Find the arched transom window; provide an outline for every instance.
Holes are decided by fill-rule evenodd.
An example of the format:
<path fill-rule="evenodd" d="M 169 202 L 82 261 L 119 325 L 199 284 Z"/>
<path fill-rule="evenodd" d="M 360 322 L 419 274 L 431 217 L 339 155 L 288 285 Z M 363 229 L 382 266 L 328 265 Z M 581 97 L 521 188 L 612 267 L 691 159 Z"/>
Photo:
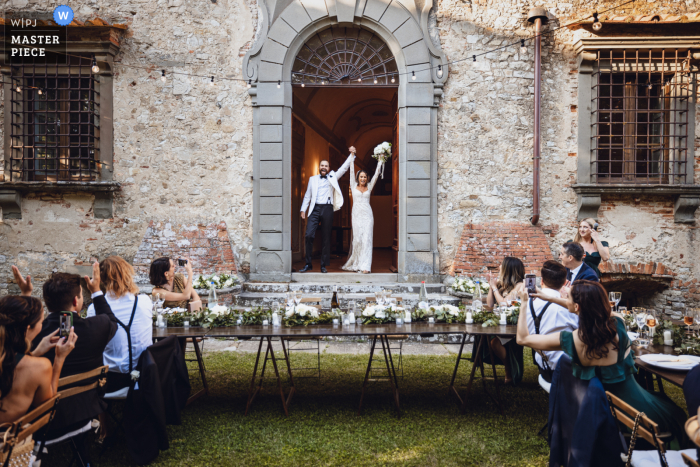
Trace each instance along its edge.
<path fill-rule="evenodd" d="M 360 28 L 335 26 L 324 30 L 311 37 L 304 45 L 296 57 L 292 71 L 292 84 L 303 86 L 338 85 L 371 85 L 398 86 L 399 80 L 396 62 L 392 53 L 382 39 L 371 32 Z"/>

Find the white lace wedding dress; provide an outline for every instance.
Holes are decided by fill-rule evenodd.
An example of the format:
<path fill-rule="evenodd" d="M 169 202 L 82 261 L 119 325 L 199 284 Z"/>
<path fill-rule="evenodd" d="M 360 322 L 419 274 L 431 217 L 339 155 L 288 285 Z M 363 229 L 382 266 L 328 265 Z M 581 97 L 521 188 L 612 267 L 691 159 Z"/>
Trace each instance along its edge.
<path fill-rule="evenodd" d="M 373 229 L 374 221 L 372 209 L 370 205 L 370 195 L 380 173 L 383 162 L 379 162 L 374 175 L 369 183 L 365 192 L 358 190 L 358 184 L 356 180 L 354 168 L 354 162 L 351 162 L 350 173 L 353 205 L 352 208 L 352 231 L 353 235 L 352 240 L 351 253 L 346 263 L 341 269 L 352 271 L 371 271 L 371 267 L 373 250 Z"/>

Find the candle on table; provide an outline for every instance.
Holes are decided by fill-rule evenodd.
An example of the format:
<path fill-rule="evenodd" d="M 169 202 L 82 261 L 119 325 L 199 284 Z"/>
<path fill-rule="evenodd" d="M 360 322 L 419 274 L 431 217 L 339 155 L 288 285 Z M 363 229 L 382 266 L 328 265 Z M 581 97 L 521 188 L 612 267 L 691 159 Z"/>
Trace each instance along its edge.
<path fill-rule="evenodd" d="M 672 331 L 670 330 L 665 330 L 663 334 L 664 340 L 664 345 L 673 345 Z"/>
<path fill-rule="evenodd" d="M 429 317 L 428 320 L 429 324 L 434 324 L 434 317 Z"/>
<path fill-rule="evenodd" d="M 466 321 L 465 319 L 466 324 L 472 324 L 473 322 L 473 317 L 471 312 L 467 312 L 466 317 Z"/>
<path fill-rule="evenodd" d="M 501 325 L 507 324 L 506 317 L 506 313 L 501 313 L 500 318 L 499 324 L 503 324 Z"/>

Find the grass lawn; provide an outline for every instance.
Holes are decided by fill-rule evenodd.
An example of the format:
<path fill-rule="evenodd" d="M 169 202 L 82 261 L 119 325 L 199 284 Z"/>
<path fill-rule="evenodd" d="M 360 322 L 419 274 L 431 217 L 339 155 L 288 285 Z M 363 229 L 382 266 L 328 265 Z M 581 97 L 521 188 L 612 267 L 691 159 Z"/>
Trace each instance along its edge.
<path fill-rule="evenodd" d="M 544 438 L 536 435 L 547 419 L 547 396 L 537 384 L 537 369 L 525 351 L 526 367 L 524 379 L 519 386 L 502 389 L 505 417 L 499 416 L 495 403 L 484 393 L 478 378 L 473 388 L 468 412 L 462 416 L 454 399 L 446 395 L 454 366 L 455 356 L 404 356 L 404 379 L 400 380 L 402 416 L 398 419 L 392 402 L 388 383 L 370 383 L 362 417 L 356 414 L 368 356 L 323 354 L 322 359 L 322 380 L 298 379 L 289 417 L 284 416 L 276 386 L 270 380 L 256 400 L 248 416 L 243 415 L 256 354 L 229 352 L 214 352 L 205 355 L 211 395 L 199 399 L 183 411 L 183 425 L 169 427 L 170 449 L 161 453 L 152 465 L 212 466 L 217 465 L 253 466 L 367 466 L 390 465 L 425 466 L 546 466 L 548 462 L 548 447 Z M 99 466 L 132 465 L 123 440 L 119 438 L 100 458 L 100 446 L 92 445 L 92 460 Z M 44 464 L 50 466 L 67 465 L 70 451 L 66 446 L 52 449 Z M 295 354 L 294 366 L 309 366 L 315 363 L 316 356 Z M 681 391 L 667 383 L 667 393 L 684 409 L 685 405 Z M 461 382 L 466 382 L 470 362 L 463 361 L 460 367 Z M 193 391 L 200 387 L 193 374 Z"/>

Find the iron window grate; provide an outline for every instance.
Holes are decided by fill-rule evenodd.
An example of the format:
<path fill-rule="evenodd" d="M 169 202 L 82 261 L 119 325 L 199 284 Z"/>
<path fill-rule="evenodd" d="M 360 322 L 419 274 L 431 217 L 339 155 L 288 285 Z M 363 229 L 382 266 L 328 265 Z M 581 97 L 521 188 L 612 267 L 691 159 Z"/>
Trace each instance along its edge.
<path fill-rule="evenodd" d="M 688 182 L 686 173 L 689 157 L 688 121 L 691 108 L 691 96 L 694 77 L 690 72 L 690 50 L 602 50 L 597 52 L 592 90 L 593 106 L 591 175 L 594 182 L 601 184 L 683 184 Z"/>
<path fill-rule="evenodd" d="M 398 69 L 392 52 L 382 39 L 367 30 L 354 27 L 330 27 L 312 36 L 304 45 L 296 57 L 292 70 L 292 84 L 309 86 L 328 85 L 377 85 L 398 86 L 399 82 Z"/>
<path fill-rule="evenodd" d="M 11 66 L 11 97 L 10 101 L 11 135 L 11 149 L 9 168 L 10 181 L 93 181 L 98 178 L 100 165 L 99 144 L 99 76 L 91 72 L 94 56 L 63 56 L 56 54 L 47 54 L 46 61 L 42 63 L 16 64 Z"/>

